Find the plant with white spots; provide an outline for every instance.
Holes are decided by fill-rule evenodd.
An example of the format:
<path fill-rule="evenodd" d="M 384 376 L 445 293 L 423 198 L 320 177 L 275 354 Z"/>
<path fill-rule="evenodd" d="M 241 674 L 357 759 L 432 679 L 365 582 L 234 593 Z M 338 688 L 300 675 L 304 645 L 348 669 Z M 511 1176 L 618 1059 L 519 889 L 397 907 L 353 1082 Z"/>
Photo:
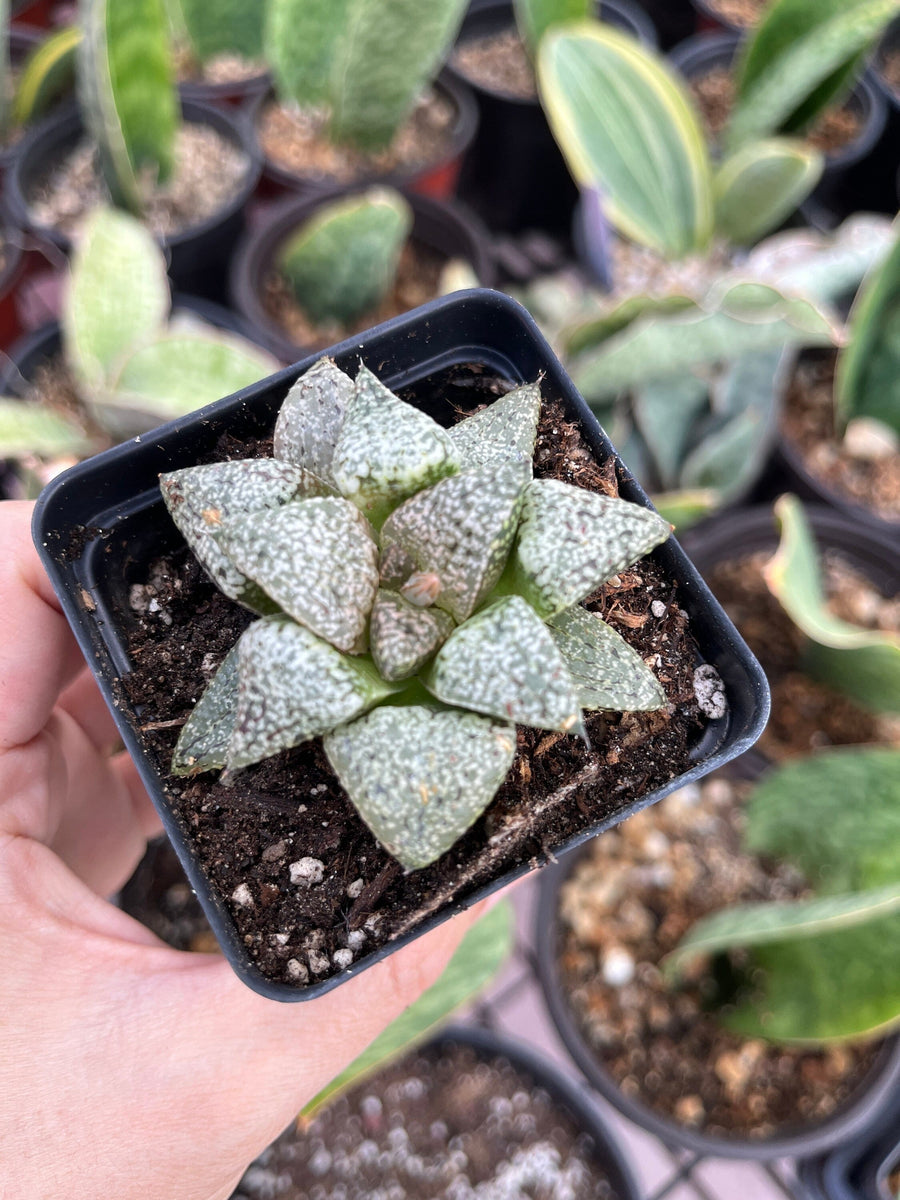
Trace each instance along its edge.
<path fill-rule="evenodd" d="M 516 724 L 583 735 L 582 709 L 651 710 L 666 703 L 661 686 L 634 650 L 581 600 L 668 537 L 670 527 L 654 511 L 551 479 L 532 479 L 532 458 L 540 407 L 539 385 L 526 384 L 448 430 L 396 396 L 362 365 L 355 381 L 324 357 L 297 381 L 280 410 L 274 434 L 274 457 L 203 465 L 163 475 L 160 486 L 173 518 L 205 569 L 225 594 L 259 614 L 224 660 L 183 728 L 171 765 L 177 775 L 221 768 L 233 772 L 316 736 L 362 818 L 387 849 L 408 869 L 423 868 L 449 849 L 490 803 L 516 756 Z"/>

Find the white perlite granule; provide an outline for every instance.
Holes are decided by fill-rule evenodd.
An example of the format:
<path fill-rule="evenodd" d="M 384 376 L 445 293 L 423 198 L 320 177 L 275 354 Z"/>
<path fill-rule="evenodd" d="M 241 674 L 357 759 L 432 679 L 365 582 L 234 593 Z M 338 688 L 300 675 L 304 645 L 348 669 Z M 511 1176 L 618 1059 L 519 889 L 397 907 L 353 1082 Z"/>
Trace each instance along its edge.
<path fill-rule="evenodd" d="M 250 888 L 245 882 L 236 887 L 231 896 L 232 902 L 239 907 L 244 908 L 250 908 L 254 907 L 254 900 Z"/>
<path fill-rule="evenodd" d="M 324 875 L 324 863 L 320 860 L 310 857 L 305 857 L 297 861 L 289 864 L 290 882 L 307 888 L 322 882 Z"/>
<path fill-rule="evenodd" d="M 695 669 L 693 677 L 693 684 L 695 697 L 702 712 L 712 719 L 717 719 L 725 716 L 728 710 L 728 704 L 724 684 L 716 668 L 710 664 L 702 664 Z"/>

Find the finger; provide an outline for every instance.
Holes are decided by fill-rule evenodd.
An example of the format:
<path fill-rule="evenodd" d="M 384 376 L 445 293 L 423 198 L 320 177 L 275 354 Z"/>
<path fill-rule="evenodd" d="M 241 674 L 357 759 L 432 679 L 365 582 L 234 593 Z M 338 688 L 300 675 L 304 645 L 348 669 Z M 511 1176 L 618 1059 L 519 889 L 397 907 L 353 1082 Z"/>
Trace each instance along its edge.
<path fill-rule="evenodd" d="M 0 501 L 0 691 L 0 750 L 30 742 L 43 727 L 62 689 L 76 674 L 83 660 L 31 541 L 30 524 L 33 505 L 26 502 Z"/>
<path fill-rule="evenodd" d="M 110 751 L 121 739 L 114 719 L 90 671 L 85 667 L 60 695 L 58 707 L 69 713 L 82 728 L 95 746 L 102 751 Z"/>

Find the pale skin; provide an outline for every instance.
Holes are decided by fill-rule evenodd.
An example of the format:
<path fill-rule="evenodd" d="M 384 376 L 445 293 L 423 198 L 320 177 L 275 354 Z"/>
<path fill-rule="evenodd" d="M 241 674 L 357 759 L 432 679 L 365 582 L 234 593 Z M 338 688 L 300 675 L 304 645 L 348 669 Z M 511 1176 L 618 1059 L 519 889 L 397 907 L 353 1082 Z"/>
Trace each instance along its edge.
<path fill-rule="evenodd" d="M 458 917 L 317 1001 L 284 1005 L 264 999 L 244 986 L 219 957 L 174 951 L 105 899 L 125 882 L 160 824 L 129 757 L 112 753 L 116 729 L 74 641 L 30 540 L 31 504 L 0 502 L 0 1089 L 3 1193 L 24 1200 L 71 1196 L 84 1200 L 227 1200 L 248 1163 L 285 1127 L 302 1106 L 438 976 L 475 915 Z"/>

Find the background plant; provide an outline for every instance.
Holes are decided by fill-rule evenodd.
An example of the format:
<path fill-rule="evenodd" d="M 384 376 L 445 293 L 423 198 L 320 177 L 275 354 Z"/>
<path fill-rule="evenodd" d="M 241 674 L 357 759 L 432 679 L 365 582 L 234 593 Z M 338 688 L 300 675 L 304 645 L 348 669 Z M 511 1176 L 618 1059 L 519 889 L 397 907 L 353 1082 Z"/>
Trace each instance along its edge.
<path fill-rule="evenodd" d="M 55 101 L 72 88 L 74 81 L 76 48 L 80 38 L 80 30 L 74 26 L 61 29 L 47 36 L 32 50 L 23 63 L 18 79 L 14 81 L 10 63 L 9 14 L 8 0 L 0 2 L 0 136 L 8 136 L 12 130 L 24 128 L 45 114 Z"/>
<path fill-rule="evenodd" d="M 216 4 L 204 0 L 165 0 L 177 40 L 186 42 L 196 62 L 205 65 L 220 55 L 234 55 L 246 60 L 261 60 L 263 55 L 263 30 L 268 0 L 216 0 Z"/>

